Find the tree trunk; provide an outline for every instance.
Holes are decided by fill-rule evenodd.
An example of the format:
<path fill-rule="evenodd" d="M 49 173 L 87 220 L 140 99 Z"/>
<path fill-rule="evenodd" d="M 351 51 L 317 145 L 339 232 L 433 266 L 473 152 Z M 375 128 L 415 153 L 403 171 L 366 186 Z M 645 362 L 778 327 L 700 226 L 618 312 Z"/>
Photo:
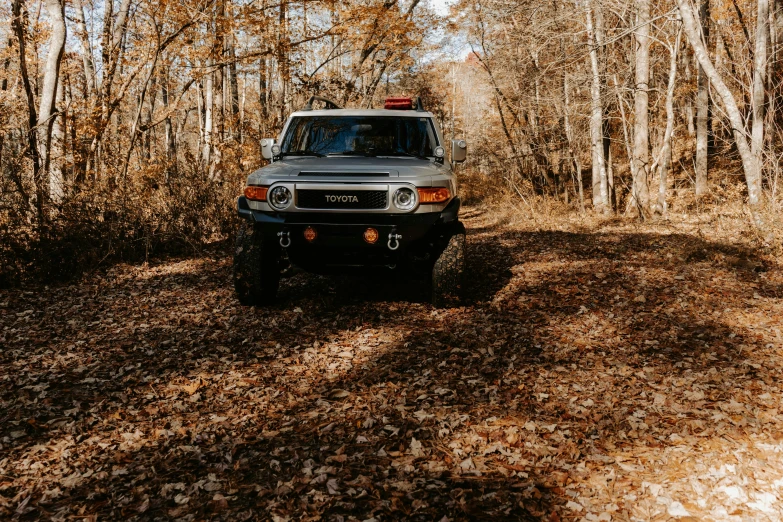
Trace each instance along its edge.
<path fill-rule="evenodd" d="M 81 48 L 84 72 L 87 90 L 87 95 L 91 97 L 94 93 L 96 89 L 96 83 L 95 70 L 93 61 L 92 50 L 89 39 L 89 34 L 86 27 L 82 0 L 74 0 L 74 20 L 76 24 L 77 32 L 76 36 L 78 37 Z"/>
<path fill-rule="evenodd" d="M 60 68 L 66 39 L 66 28 L 64 14 L 64 3 L 60 0 L 46 0 L 45 5 L 52 28 L 47 58 L 44 71 L 44 77 L 38 113 L 37 131 L 42 170 L 38 183 L 38 198 L 48 197 L 50 192 L 50 171 L 52 160 L 52 131 L 57 110 L 55 105 L 58 86 Z"/>
<path fill-rule="evenodd" d="M 606 164 L 603 148 L 603 109 L 601 97 L 601 80 L 598 57 L 598 51 L 593 22 L 593 10 L 590 0 L 585 3 L 586 12 L 589 55 L 592 73 L 591 94 L 591 109 L 590 128 L 592 159 L 592 199 L 595 210 L 606 214 L 610 212 Z"/>
<path fill-rule="evenodd" d="M 242 132 L 239 115 L 240 112 L 239 91 L 234 41 L 234 36 L 232 32 L 228 37 L 229 45 L 228 51 L 230 82 L 230 94 L 231 110 L 233 137 L 236 142 L 241 141 Z"/>
<path fill-rule="evenodd" d="M 50 201 L 56 205 L 61 204 L 65 193 L 65 182 L 63 168 L 65 137 L 65 117 L 64 113 L 58 110 L 54 116 L 53 120 L 52 135 L 50 151 L 49 192 Z M 57 83 L 56 99 L 58 107 L 64 107 L 65 105 L 63 80 Z"/>
<path fill-rule="evenodd" d="M 696 135 L 696 131 L 694 123 L 694 116 L 693 97 L 691 93 L 688 93 L 685 97 L 685 114 L 686 124 L 689 136 L 693 137 Z M 684 70 L 685 80 L 688 85 L 690 85 L 692 80 L 691 61 L 690 54 L 684 49 L 680 54 L 682 62 L 681 66 Z"/>
<path fill-rule="evenodd" d="M 674 125 L 674 93 L 676 84 L 677 64 L 677 59 L 681 41 L 681 28 L 678 28 L 675 44 L 670 48 L 670 64 L 666 100 L 665 104 L 667 120 L 661 150 L 658 157 L 659 169 L 659 176 L 658 199 L 656 207 L 656 211 L 662 215 L 667 214 L 667 207 L 666 196 L 668 181 L 668 172 L 671 162 L 672 149 L 671 144 Z"/>
<path fill-rule="evenodd" d="M 574 143 L 572 127 L 570 121 L 570 91 L 568 79 L 568 73 L 564 70 L 563 75 L 564 116 L 564 126 L 568 148 L 568 153 L 570 161 L 573 165 L 576 171 L 577 176 L 576 180 L 581 213 L 585 211 L 584 202 L 584 195 L 582 179 L 581 164 L 577 154 L 574 149 Z"/>
<path fill-rule="evenodd" d="M 214 95 L 213 91 L 214 77 L 214 72 L 212 69 L 212 59 L 207 59 L 207 68 L 208 72 L 206 76 L 204 91 L 205 91 L 204 100 L 204 140 L 202 157 L 205 167 L 209 166 L 211 159 L 213 136 L 213 115 Z"/>
<path fill-rule="evenodd" d="M 635 113 L 634 132 L 634 142 L 632 166 L 633 186 L 633 197 L 640 219 L 645 220 L 649 215 L 649 193 L 648 180 L 649 158 L 649 99 L 648 95 L 650 70 L 649 66 L 650 0 L 637 0 L 637 29 L 635 35 L 636 44 L 635 73 L 634 108 Z"/>
<path fill-rule="evenodd" d="M 709 80 L 700 61 L 697 75 L 696 118 L 696 143 L 695 190 L 697 199 L 705 196 L 709 193 L 708 180 L 708 161 L 710 122 L 710 113 Z M 710 0 L 701 0 L 699 16 L 701 24 L 700 39 L 702 39 L 705 52 L 709 53 L 710 11 Z"/>
<path fill-rule="evenodd" d="M 22 0 L 14 0 L 12 6 L 12 28 L 18 42 L 19 60 L 19 68 L 27 103 L 27 139 L 28 153 L 32 162 L 34 180 L 38 180 L 40 173 L 40 160 L 35 130 L 37 122 L 37 111 L 35 105 L 35 97 L 29 77 L 26 54 L 26 41 L 25 37 L 27 31 L 22 6 Z M 15 183 L 29 206 L 30 197 L 27 193 L 21 176 L 14 176 Z M 41 198 L 37 198 L 36 203 L 36 208 L 40 222 L 43 216 L 43 208 Z"/>
<path fill-rule="evenodd" d="M 161 94 L 163 106 L 167 115 L 165 119 L 164 126 L 166 161 L 166 174 L 167 178 L 176 171 L 176 143 L 174 131 L 169 110 L 169 76 L 167 67 L 166 72 L 163 76 L 161 84 Z"/>
<path fill-rule="evenodd" d="M 288 9 L 287 0 L 282 0 L 280 4 L 279 13 L 279 32 L 277 60 L 280 85 L 280 108 L 279 114 L 281 126 L 285 120 L 288 110 L 288 103 L 290 72 L 288 60 L 288 50 L 287 11 Z"/>
<path fill-rule="evenodd" d="M 724 106 L 730 123 L 737 148 L 741 157 L 748 190 L 748 200 L 751 207 L 755 212 L 761 201 L 761 180 L 759 164 L 754 157 L 747 141 L 745 125 L 733 94 L 725 83 L 713 64 L 703 42 L 691 8 L 687 0 L 677 0 L 683 23 L 683 27 L 699 64 L 714 87 Z M 757 217 L 755 222 L 760 223 Z"/>
<path fill-rule="evenodd" d="M 752 110 L 753 116 L 751 146 L 752 153 L 756 161 L 760 177 L 763 170 L 764 159 L 765 95 L 767 64 L 767 47 L 769 31 L 769 7 L 768 0 L 757 0 L 757 22 L 755 44 L 753 77 L 752 98 Z"/>
<path fill-rule="evenodd" d="M 262 57 L 259 62 L 259 93 L 260 115 L 261 120 L 265 121 L 268 115 L 268 98 L 267 75 L 267 57 Z"/>

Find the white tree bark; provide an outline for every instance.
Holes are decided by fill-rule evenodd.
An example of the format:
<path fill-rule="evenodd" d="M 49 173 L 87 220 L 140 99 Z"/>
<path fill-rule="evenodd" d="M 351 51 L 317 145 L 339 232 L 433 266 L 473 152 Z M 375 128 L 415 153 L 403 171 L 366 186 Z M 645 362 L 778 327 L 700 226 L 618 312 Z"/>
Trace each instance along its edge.
<path fill-rule="evenodd" d="M 84 71 L 88 95 L 92 96 L 97 89 L 95 71 L 92 53 L 92 49 L 89 39 L 89 34 L 86 27 L 82 0 L 74 0 L 74 21 L 76 22 L 77 34 L 79 40 L 82 53 Z"/>
<path fill-rule="evenodd" d="M 751 146 L 753 156 L 758 166 L 760 177 L 763 165 L 765 118 L 765 95 L 767 64 L 767 46 L 769 31 L 769 7 L 768 0 L 757 0 L 757 22 L 755 43 L 752 100 L 752 108 L 753 116 Z"/>
<path fill-rule="evenodd" d="M 210 164 L 212 148 L 213 126 L 213 117 L 214 95 L 213 91 L 214 77 L 214 71 L 211 70 L 212 62 L 210 58 L 207 62 L 208 73 L 206 76 L 205 86 L 204 115 L 204 142 L 203 157 L 204 165 L 207 166 Z"/>
<path fill-rule="evenodd" d="M 693 11 L 688 0 L 677 0 L 680 13 L 682 17 L 683 27 L 696 57 L 716 91 L 724 106 L 731 125 L 735 142 L 741 158 L 748 191 L 748 201 L 751 207 L 757 207 L 761 201 L 761 179 L 759 165 L 752 153 L 747 140 L 745 125 L 734 96 L 714 66 L 701 39 L 700 32 L 696 24 Z"/>
<path fill-rule="evenodd" d="M 42 166 L 41 183 L 48 193 L 50 180 L 52 130 L 54 125 L 55 105 L 59 75 L 66 37 L 66 28 L 64 14 L 64 4 L 62 0 L 46 0 L 45 5 L 52 28 L 47 59 L 45 64 L 43 86 L 41 90 L 41 95 L 38 113 L 37 131 L 39 150 Z"/>
<path fill-rule="evenodd" d="M 632 163 L 633 189 L 633 198 L 640 218 L 645 219 L 649 213 L 649 188 L 648 184 L 649 164 L 649 99 L 648 92 L 649 88 L 650 62 L 649 47 L 650 43 L 650 0 L 636 0 L 637 14 L 637 29 L 635 35 L 636 44 L 634 106 L 635 115 L 634 128 L 634 145 Z"/>
<path fill-rule="evenodd" d="M 661 215 L 665 215 L 667 211 L 666 195 L 668 182 L 668 172 L 671 162 L 672 147 L 671 147 L 674 124 L 674 94 L 676 83 L 678 52 L 680 48 L 682 28 L 678 27 L 677 35 L 674 44 L 670 49 L 670 65 L 665 106 L 667 119 L 661 150 L 656 161 L 659 165 L 659 177 L 658 198 L 656 209 Z"/>
<path fill-rule="evenodd" d="M 598 57 L 598 51 L 593 20 L 593 10 L 591 1 L 587 0 L 585 4 L 589 53 L 592 74 L 591 91 L 591 107 L 590 130 L 592 157 L 592 199 L 595 210 L 604 213 L 609 213 L 611 209 L 609 203 L 607 173 L 603 144 L 603 106 L 601 96 L 601 78 Z"/>
<path fill-rule="evenodd" d="M 49 194 L 50 201 L 55 204 L 61 203 L 65 193 L 65 182 L 63 170 L 64 149 L 65 139 L 65 123 L 64 114 L 58 111 L 53 117 L 52 137 L 50 149 Z M 65 102 L 64 97 L 64 90 L 63 81 L 58 81 L 56 98 L 58 107 L 63 107 Z"/>

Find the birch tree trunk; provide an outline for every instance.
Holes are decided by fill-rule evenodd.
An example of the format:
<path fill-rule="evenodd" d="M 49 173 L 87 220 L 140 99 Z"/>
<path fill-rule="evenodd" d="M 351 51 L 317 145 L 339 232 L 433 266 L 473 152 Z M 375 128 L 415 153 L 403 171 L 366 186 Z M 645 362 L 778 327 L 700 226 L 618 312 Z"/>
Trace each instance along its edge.
<path fill-rule="evenodd" d="M 38 112 L 37 130 L 39 150 L 41 158 L 42 172 L 39 180 L 38 197 L 41 198 L 53 196 L 50 192 L 50 172 L 52 160 L 52 132 L 56 115 L 56 109 L 55 104 L 59 78 L 60 67 L 64 50 L 66 35 L 66 28 L 64 14 L 64 4 L 62 0 L 46 0 L 45 5 L 52 28 L 47 59 L 45 64 L 43 84 Z"/>
<path fill-rule="evenodd" d="M 77 36 L 79 40 L 82 53 L 82 58 L 88 96 L 92 97 L 96 90 L 96 79 L 92 53 L 92 49 L 89 39 L 89 34 L 86 27 L 82 0 L 74 0 L 74 20 L 76 24 Z"/>
<path fill-rule="evenodd" d="M 637 0 L 637 29 L 635 35 L 636 44 L 635 73 L 634 108 L 635 113 L 634 132 L 634 145 L 632 162 L 633 190 L 633 197 L 640 218 L 644 220 L 649 216 L 649 193 L 648 180 L 649 158 L 649 95 L 648 97 L 650 71 L 649 66 L 650 0 Z"/>
<path fill-rule="evenodd" d="M 671 147 L 674 124 L 674 94 L 676 83 L 678 52 L 680 48 L 681 38 L 681 28 L 678 28 L 675 44 L 670 48 L 670 63 L 665 106 L 667 119 L 661 150 L 658 157 L 659 169 L 659 176 L 658 199 L 656 207 L 656 211 L 663 215 L 667 213 L 667 207 L 666 196 L 668 181 L 668 172 L 671 162 L 672 147 Z"/>
<path fill-rule="evenodd" d="M 65 193 L 65 182 L 63 168 L 65 137 L 65 115 L 59 109 L 53 116 L 52 136 L 50 150 L 49 193 L 50 201 L 56 205 L 61 203 Z M 65 102 L 63 81 L 58 81 L 56 95 L 57 107 L 64 107 Z"/>
<path fill-rule="evenodd" d="M 204 141 L 202 157 L 205 166 L 209 166 L 211 158 L 213 135 L 213 115 L 214 95 L 213 91 L 214 77 L 214 72 L 212 69 L 212 59 L 207 59 L 207 70 L 209 71 L 206 76 L 204 91 Z"/>
<path fill-rule="evenodd" d="M 769 7 L 768 0 L 757 0 L 757 22 L 755 43 L 752 100 L 753 121 L 752 126 L 751 149 L 759 171 L 761 177 L 764 161 L 765 97 L 767 63 L 767 47 L 769 31 Z"/>
<path fill-rule="evenodd" d="M 593 23 L 593 10 L 591 1 L 587 0 L 585 6 L 587 21 L 587 27 L 589 54 L 592 74 L 591 93 L 591 107 L 590 130 L 592 157 L 592 199 L 595 210 L 606 214 L 610 212 L 608 193 L 607 175 L 603 144 L 603 109 L 601 95 L 601 80 L 598 56 L 598 51 Z"/>
<path fill-rule="evenodd" d="M 734 138 L 741 158 L 748 191 L 748 202 L 753 210 L 757 209 L 761 201 L 761 179 L 759 165 L 752 153 L 747 140 L 745 124 L 734 97 L 713 64 L 702 41 L 700 32 L 695 20 L 694 14 L 687 0 L 677 0 L 683 23 L 683 28 L 693 49 L 697 60 L 714 87 L 724 106 L 731 125 Z M 756 223 L 761 224 L 757 216 Z"/>
<path fill-rule="evenodd" d="M 697 73 L 696 120 L 696 153 L 695 176 L 695 191 L 697 199 L 703 197 L 709 192 L 708 181 L 708 164 L 710 117 L 709 79 L 700 62 Z M 699 17 L 701 29 L 700 37 L 703 41 L 706 53 L 709 48 L 710 16 L 710 0 L 701 0 Z"/>

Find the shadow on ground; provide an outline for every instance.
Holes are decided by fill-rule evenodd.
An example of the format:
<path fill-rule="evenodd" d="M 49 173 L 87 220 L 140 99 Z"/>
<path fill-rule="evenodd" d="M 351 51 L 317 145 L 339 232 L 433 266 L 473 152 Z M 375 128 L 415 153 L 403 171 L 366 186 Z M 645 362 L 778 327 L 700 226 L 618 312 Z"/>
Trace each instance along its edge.
<path fill-rule="evenodd" d="M 599 475 L 584 465 L 612 467 L 614 456 L 642 443 L 663 447 L 686 427 L 688 419 L 673 420 L 651 407 L 652 394 L 680 401 L 664 383 L 682 377 L 704 379 L 705 389 L 717 384 L 715 369 L 725 381 L 711 390 L 710 401 L 728 400 L 721 389 L 777 378 L 768 371 L 760 337 L 735 323 L 734 314 L 752 310 L 758 297 L 779 298 L 782 290 L 759 276 L 771 268 L 744 249 L 680 234 L 531 232 L 477 228 L 469 234 L 469 274 L 465 307 L 435 311 L 418 289 L 368 280 L 299 275 L 283 283 L 280 303 L 268 309 L 240 308 L 231 294 L 228 262 L 190 259 L 143 269 L 122 267 L 75 285 L 46 291 L 0 293 L 0 514 L 25 520 L 78 517 L 154 519 L 295 519 L 358 520 L 539 520 L 577 499 L 566 486 Z M 617 499 L 615 518 L 628 518 L 630 508 Z M 636 410 L 645 412 L 636 423 L 628 418 Z M 653 438 L 640 425 L 656 428 Z"/>

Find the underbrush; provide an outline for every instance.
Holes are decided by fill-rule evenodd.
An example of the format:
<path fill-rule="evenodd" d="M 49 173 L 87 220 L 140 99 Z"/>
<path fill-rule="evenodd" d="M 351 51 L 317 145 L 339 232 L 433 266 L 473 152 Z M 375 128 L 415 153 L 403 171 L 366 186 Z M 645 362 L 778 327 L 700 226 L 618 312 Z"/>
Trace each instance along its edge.
<path fill-rule="evenodd" d="M 663 232 L 675 230 L 742 245 L 746 248 L 760 251 L 773 258 L 783 258 L 783 197 L 772 198 L 767 192 L 765 201 L 758 214 L 762 227 L 757 227 L 747 203 L 747 192 L 743 180 L 717 175 L 706 198 L 697 199 L 687 179 L 679 180 L 668 192 L 666 213 L 656 214 L 643 223 L 635 213 L 625 211 L 627 194 L 618 194 L 617 211 L 607 215 L 595 212 L 592 207 L 589 191 L 585 190 L 585 209 L 580 211 L 580 206 L 572 191 L 566 203 L 564 195 L 539 194 L 523 184 L 514 188 L 501 176 L 484 175 L 476 172 L 467 171 L 459 174 L 461 195 L 465 204 L 480 208 L 493 223 L 542 230 L 575 230 L 592 231 L 610 228 L 637 228 L 643 226 Z"/>
<path fill-rule="evenodd" d="M 139 262 L 155 256 L 198 252 L 207 245 L 229 239 L 236 223 L 235 200 L 243 185 L 244 175 L 240 169 L 233 170 L 238 174 L 223 175 L 221 179 L 210 179 L 195 163 L 190 169 L 173 173 L 160 166 L 153 166 L 121 183 L 115 179 L 86 184 L 68 194 L 56 210 L 51 212 L 43 226 L 39 225 L 30 218 L 31 213 L 0 213 L 0 288 L 13 286 L 32 281 L 51 283 L 66 281 L 107 263 L 120 261 Z"/>
<path fill-rule="evenodd" d="M 0 289 L 29 282 L 54 283 L 66 281 L 104 265 L 116 262 L 140 262 L 165 255 L 200 253 L 206 246 L 230 241 L 236 225 L 235 200 L 243 185 L 245 172 L 241 165 L 226 165 L 224 174 L 213 180 L 194 160 L 189 167 L 170 173 L 162 165 L 152 165 L 121 183 L 115 178 L 81 185 L 80 190 L 72 190 L 43 226 L 38 226 L 31 217 L 33 211 L 22 213 L 0 209 Z M 538 229 L 571 229 L 592 230 L 609 227 L 638 227 L 639 219 L 620 211 L 608 216 L 594 212 L 586 190 L 585 211 L 581 211 L 573 190 L 566 201 L 564 194 L 536 193 L 532 186 L 520 182 L 513 185 L 499 173 L 489 174 L 470 169 L 459 170 L 460 192 L 464 205 L 486 212 L 494 223 L 516 225 Z M 765 229 L 755 227 L 745 201 L 744 185 L 736 180 L 713 185 L 708 199 L 696 200 L 692 188 L 685 183 L 670 191 L 667 213 L 644 224 L 663 229 L 673 228 L 745 244 L 749 248 L 760 249 L 777 258 L 783 257 L 783 199 L 767 200 L 761 214 Z"/>

